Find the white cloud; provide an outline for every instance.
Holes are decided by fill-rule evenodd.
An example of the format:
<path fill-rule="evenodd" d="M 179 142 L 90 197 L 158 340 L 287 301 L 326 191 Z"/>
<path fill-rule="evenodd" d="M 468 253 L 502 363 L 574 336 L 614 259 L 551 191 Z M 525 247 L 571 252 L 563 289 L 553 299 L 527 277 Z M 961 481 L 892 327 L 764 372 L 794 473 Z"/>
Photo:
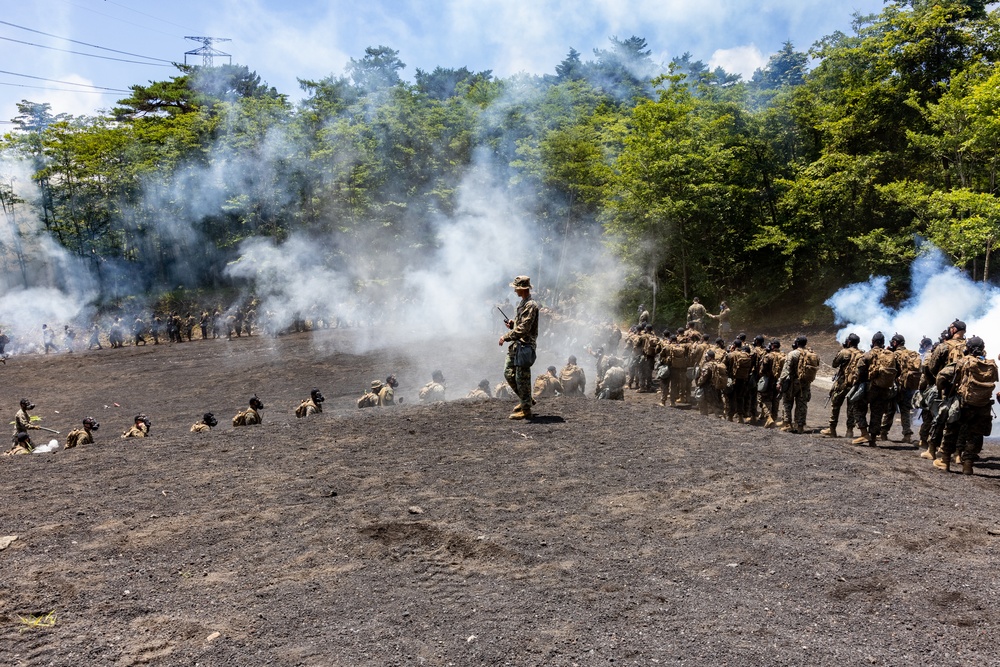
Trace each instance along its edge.
<path fill-rule="evenodd" d="M 753 44 L 724 49 L 719 49 L 714 52 L 708 61 L 711 68 L 722 67 L 727 73 L 738 73 L 743 76 L 744 80 L 749 80 L 755 70 L 767 64 L 768 58 Z"/>

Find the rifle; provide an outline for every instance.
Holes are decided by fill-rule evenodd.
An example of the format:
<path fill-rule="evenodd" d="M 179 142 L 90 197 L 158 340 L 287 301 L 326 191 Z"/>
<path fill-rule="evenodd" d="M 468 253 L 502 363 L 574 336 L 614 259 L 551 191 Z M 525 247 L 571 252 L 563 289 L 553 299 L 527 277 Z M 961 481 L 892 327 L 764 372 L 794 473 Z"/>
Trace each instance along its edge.
<path fill-rule="evenodd" d="M 510 321 L 509 319 L 499 305 L 496 306 L 496 307 L 503 317 L 505 326 L 511 327 L 509 323 Z"/>

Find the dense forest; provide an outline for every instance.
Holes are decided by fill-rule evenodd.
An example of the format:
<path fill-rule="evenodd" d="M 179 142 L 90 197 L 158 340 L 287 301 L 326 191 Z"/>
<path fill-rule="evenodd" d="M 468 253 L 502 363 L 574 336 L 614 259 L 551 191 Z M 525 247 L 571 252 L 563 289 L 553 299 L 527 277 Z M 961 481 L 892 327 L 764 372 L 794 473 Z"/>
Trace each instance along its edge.
<path fill-rule="evenodd" d="M 180 67 L 177 76 L 137 86 L 106 113 L 92 118 L 53 115 L 48 104 L 25 101 L 0 147 L 6 160 L 28 165 L 37 196 L 20 196 L 13 180 L 0 179 L 0 200 L 9 230 L 0 235 L 8 288 L 31 282 L 25 248 L 39 232 L 55 242 L 97 279 L 97 299 L 114 301 L 125 293 L 230 286 L 241 277 L 228 270 L 248 240 L 265 238 L 279 247 L 295 236 L 316 239 L 316 261 L 334 271 L 343 265 L 354 288 L 416 268 L 435 250 L 437 222 L 458 212 L 462 186 L 475 171 L 500 189 L 505 207 L 532 218 L 537 244 L 559 269 L 546 276 L 555 299 L 572 293 L 593 272 L 583 247 L 608 249 L 625 267 L 617 296 L 624 313 L 654 292 L 661 320 L 682 312 L 692 296 L 760 312 L 809 311 L 846 283 L 876 274 L 890 276 L 897 294 L 905 290 L 908 266 L 927 239 L 976 280 L 989 281 L 1000 230 L 996 175 L 1000 156 L 1000 12 L 983 0 L 890 1 L 880 14 L 855 17 L 852 34 L 835 33 L 802 52 L 789 42 L 747 81 L 687 55 L 659 65 L 642 37 L 614 38 L 588 58 L 572 48 L 550 75 L 499 77 L 461 67 L 420 70 L 407 82 L 399 53 L 388 46 L 371 47 L 342 74 L 301 82 L 305 98 L 294 105 L 246 66 Z"/>

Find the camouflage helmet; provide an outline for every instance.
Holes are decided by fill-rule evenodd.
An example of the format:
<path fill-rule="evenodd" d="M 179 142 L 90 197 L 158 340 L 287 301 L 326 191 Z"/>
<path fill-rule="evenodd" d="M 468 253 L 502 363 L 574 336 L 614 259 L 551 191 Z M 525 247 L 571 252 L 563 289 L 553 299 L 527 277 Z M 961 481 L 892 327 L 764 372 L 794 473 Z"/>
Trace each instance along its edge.
<path fill-rule="evenodd" d="M 370 389 L 372 391 L 376 391 L 382 388 L 383 384 L 380 380 L 374 380 L 371 382 Z"/>
<path fill-rule="evenodd" d="M 532 289 L 530 281 L 530 277 L 521 275 L 523 276 L 517 276 L 509 286 L 518 289 Z"/>

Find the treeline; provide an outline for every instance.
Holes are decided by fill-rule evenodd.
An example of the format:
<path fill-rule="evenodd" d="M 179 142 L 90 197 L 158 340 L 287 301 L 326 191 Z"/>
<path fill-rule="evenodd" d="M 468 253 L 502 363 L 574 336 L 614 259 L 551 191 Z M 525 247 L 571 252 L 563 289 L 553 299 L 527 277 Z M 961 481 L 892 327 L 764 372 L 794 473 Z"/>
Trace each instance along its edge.
<path fill-rule="evenodd" d="M 314 234 L 330 265 L 348 258 L 405 271 L 432 249 L 434 220 L 456 213 L 460 185 L 475 165 L 488 170 L 513 210 L 529 212 L 540 224 L 539 245 L 556 256 L 566 240 L 606 240 L 631 270 L 621 297 L 623 313 L 655 294 L 661 321 L 679 315 L 694 294 L 711 305 L 724 298 L 737 309 L 804 312 L 850 281 L 888 273 L 899 294 L 922 237 L 931 241 L 977 280 L 989 280 L 1000 227 L 996 172 L 1000 155 L 1000 13 L 983 0 L 890 1 L 880 14 L 856 18 L 853 33 L 828 36 L 804 53 L 789 42 L 747 81 L 684 56 L 659 67 L 643 38 L 613 39 L 588 60 L 572 49 L 551 75 L 500 77 L 463 68 L 418 69 L 411 84 L 400 77 L 405 65 L 391 47 L 370 48 L 340 76 L 300 81 L 307 97 L 295 106 L 246 67 L 184 68 L 171 79 L 138 86 L 108 114 L 95 117 L 53 117 L 47 104 L 24 102 L 1 148 L 30 161 L 40 196 L 36 202 L 16 202 L 10 183 L 0 182 L 2 210 L 31 206 L 48 234 L 92 267 L 109 299 L 127 282 L 130 289 L 220 285 L 240 241 L 257 235 L 284 239 L 293 233 Z M 568 257 L 564 293 L 588 271 L 588 257 Z M 4 246 L 7 265 L 17 275 L 20 247 L 17 233 Z"/>

